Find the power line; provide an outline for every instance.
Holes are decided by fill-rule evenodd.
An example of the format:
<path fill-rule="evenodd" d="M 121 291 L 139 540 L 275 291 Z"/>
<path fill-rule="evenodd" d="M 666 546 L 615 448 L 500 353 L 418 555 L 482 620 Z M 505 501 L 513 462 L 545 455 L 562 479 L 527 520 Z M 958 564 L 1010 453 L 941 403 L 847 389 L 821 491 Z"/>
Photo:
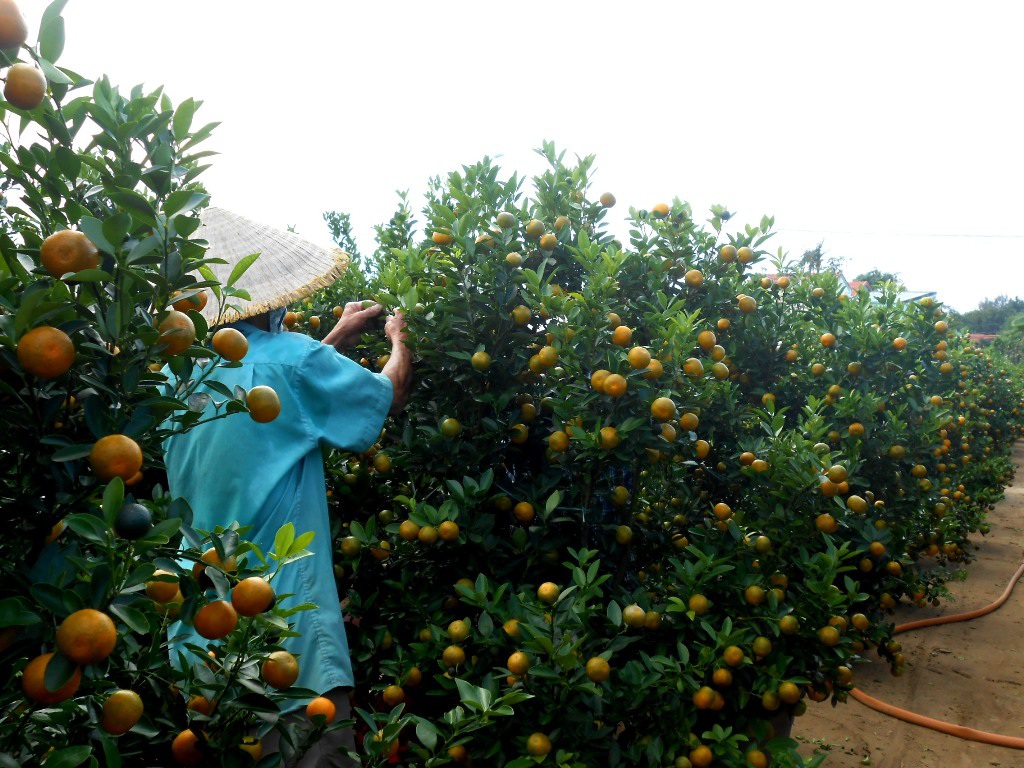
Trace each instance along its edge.
<path fill-rule="evenodd" d="M 949 238 L 972 239 L 1024 239 L 1024 234 L 996 234 L 932 233 L 873 232 L 833 230 L 804 229 L 790 228 L 779 228 L 774 231 L 781 233 L 798 233 L 843 235 L 860 236 L 887 237 L 921 238 Z"/>

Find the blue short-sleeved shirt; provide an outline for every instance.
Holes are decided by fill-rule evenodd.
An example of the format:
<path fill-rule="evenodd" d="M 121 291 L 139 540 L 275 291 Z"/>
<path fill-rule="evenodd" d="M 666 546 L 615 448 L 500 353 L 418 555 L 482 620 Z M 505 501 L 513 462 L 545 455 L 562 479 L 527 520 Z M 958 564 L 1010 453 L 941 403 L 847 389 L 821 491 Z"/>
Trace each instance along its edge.
<path fill-rule="evenodd" d="M 165 455 L 170 493 L 185 498 L 193 509 L 193 528 L 208 530 L 237 523 L 253 527 L 246 536 L 265 553 L 271 550 L 277 529 L 292 521 L 298 534 L 313 530 L 312 556 L 285 565 L 273 583 L 277 594 L 294 594 L 284 605 L 312 601 L 320 607 L 292 615 L 301 637 L 287 639 L 284 646 L 299 657 L 300 672 L 297 684 L 322 694 L 339 686 L 354 685 L 345 631 L 334 578 L 322 451 L 323 445 L 357 451 L 367 450 L 378 437 L 392 402 L 392 384 L 386 376 L 372 373 L 326 345 L 300 334 L 264 332 L 242 321 L 233 325 L 248 337 L 249 349 L 239 368 L 217 368 L 213 377 L 230 387 L 268 385 L 278 393 L 282 407 L 278 419 L 261 425 L 241 413 L 202 425 L 165 441 Z M 179 626 L 174 642 L 206 643 L 189 627 Z"/>

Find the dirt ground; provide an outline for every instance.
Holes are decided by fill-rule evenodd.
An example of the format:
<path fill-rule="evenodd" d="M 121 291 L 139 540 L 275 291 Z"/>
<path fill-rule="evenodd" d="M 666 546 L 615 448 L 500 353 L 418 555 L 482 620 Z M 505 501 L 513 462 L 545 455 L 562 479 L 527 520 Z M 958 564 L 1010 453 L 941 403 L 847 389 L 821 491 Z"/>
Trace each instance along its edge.
<path fill-rule="evenodd" d="M 863 691 L 880 700 L 937 719 L 1007 736 L 1024 737 L 1024 594 L 1024 578 L 1001 609 L 973 621 L 930 627 L 899 635 L 908 662 L 903 677 L 892 677 L 886 664 L 870 660 L 855 666 L 855 684 Z M 812 704 L 806 714 L 796 720 L 791 735 L 803 744 L 802 753 L 827 752 L 826 768 L 869 766 L 876 768 L 963 768 L 1024 766 L 1024 751 L 964 740 L 885 716 L 853 700 L 834 708 L 828 703 Z M 1001 594 L 1024 555 L 1024 442 L 1016 444 L 1014 459 L 1018 469 L 1015 486 L 1006 489 L 1006 497 L 990 514 L 991 533 L 978 541 L 966 580 L 950 582 L 949 587 L 956 600 L 935 609 L 900 608 L 895 618 L 896 624 L 936 615 L 960 613 L 987 605 Z"/>

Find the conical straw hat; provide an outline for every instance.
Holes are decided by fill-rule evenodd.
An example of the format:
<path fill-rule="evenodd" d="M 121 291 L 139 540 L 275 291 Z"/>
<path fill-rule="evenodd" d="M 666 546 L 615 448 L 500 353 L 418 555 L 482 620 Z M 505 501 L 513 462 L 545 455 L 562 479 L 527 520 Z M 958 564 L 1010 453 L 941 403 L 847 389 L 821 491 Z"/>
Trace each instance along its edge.
<path fill-rule="evenodd" d="M 340 277 L 349 262 L 348 254 L 338 248 L 325 248 L 307 241 L 294 234 L 269 227 L 217 207 L 209 207 L 201 212 L 202 225 L 194 237 L 208 241 L 207 258 L 223 259 L 226 263 L 208 265 L 220 282 L 225 284 L 235 266 L 244 258 L 255 253 L 261 254 L 234 285 L 249 292 L 252 301 L 229 299 L 228 304 L 238 305 L 240 312 L 227 307 L 219 320 L 221 324 L 257 315 L 302 299 L 316 291 L 330 286 Z M 217 303 L 212 296 L 202 312 L 211 325 L 217 320 Z"/>

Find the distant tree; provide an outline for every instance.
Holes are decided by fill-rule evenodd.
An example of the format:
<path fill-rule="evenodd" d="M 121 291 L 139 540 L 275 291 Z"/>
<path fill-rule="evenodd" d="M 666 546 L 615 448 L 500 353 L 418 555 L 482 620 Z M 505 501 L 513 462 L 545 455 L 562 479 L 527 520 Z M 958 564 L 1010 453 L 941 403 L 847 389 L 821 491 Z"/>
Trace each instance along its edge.
<path fill-rule="evenodd" d="M 975 333 L 997 334 L 1004 330 L 1014 317 L 1024 312 L 1024 299 L 1015 297 L 1011 299 L 1004 295 L 992 299 L 986 299 L 981 301 L 976 309 L 965 312 L 960 316 L 965 326 Z"/>
<path fill-rule="evenodd" d="M 359 250 L 352 233 L 350 214 L 336 211 L 327 211 L 322 215 L 329 229 L 333 240 L 340 248 L 351 256 L 354 262 L 358 262 L 360 258 Z"/>
<path fill-rule="evenodd" d="M 876 268 L 858 275 L 853 279 L 856 281 L 866 281 L 873 287 L 878 286 L 889 281 L 903 286 L 903 282 L 897 273 L 884 272 Z"/>
<path fill-rule="evenodd" d="M 839 274 L 842 270 L 842 268 L 845 261 L 845 257 L 832 256 L 825 260 L 824 266 L 824 270 Z"/>
<path fill-rule="evenodd" d="M 1008 360 L 1016 364 L 1024 363 L 1024 312 L 1010 317 L 1005 324 L 993 344 L 994 349 L 1006 356 Z"/>
<path fill-rule="evenodd" d="M 840 272 L 844 259 L 841 257 L 833 257 L 825 258 L 826 252 L 823 247 L 823 241 L 821 241 L 812 249 L 805 251 L 797 263 L 809 273 L 819 273 L 823 271 Z"/>
<path fill-rule="evenodd" d="M 798 262 L 810 272 L 815 273 L 820 272 L 824 259 L 825 252 L 823 248 L 823 241 L 820 241 L 814 248 L 804 252 Z"/>
<path fill-rule="evenodd" d="M 374 255 L 388 254 L 393 248 L 407 248 L 411 246 L 414 240 L 414 233 L 416 221 L 408 201 L 408 191 L 397 191 L 399 201 L 395 212 L 391 218 L 388 225 L 375 225 L 377 248 Z"/>

